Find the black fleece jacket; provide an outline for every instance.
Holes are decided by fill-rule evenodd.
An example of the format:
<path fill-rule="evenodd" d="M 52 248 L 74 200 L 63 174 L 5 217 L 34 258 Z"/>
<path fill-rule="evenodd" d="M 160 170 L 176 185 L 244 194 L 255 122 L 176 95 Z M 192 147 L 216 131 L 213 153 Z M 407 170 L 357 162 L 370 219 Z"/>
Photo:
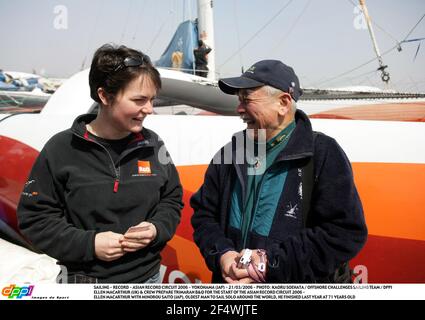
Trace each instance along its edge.
<path fill-rule="evenodd" d="M 295 114 L 296 126 L 286 147 L 277 157 L 273 165 L 287 164 L 289 168 L 285 186 L 278 186 L 282 191 L 274 216 L 269 236 L 263 236 L 252 231 L 248 233 L 247 248 L 266 250 L 268 259 L 266 278 L 267 282 L 334 282 L 335 272 L 340 266 L 354 257 L 364 245 L 367 237 L 367 231 L 361 203 L 353 179 L 351 165 L 344 152 L 334 139 L 318 132 L 314 143 L 310 119 L 299 109 Z M 243 242 L 240 230 L 231 227 L 228 222 L 230 200 L 235 180 L 239 179 L 244 190 L 246 183 L 246 166 L 235 161 L 235 155 L 239 153 L 233 142 L 231 147 L 227 146 L 219 151 L 220 157 L 214 157 L 225 161 L 230 157 L 223 154 L 226 150 L 232 150 L 232 164 L 228 161 L 221 164 L 214 160 L 208 167 L 203 185 L 191 198 L 191 205 L 194 210 L 192 221 L 194 229 L 194 239 L 213 274 L 213 282 L 222 282 L 219 260 L 223 253 L 230 250 L 241 251 Z M 305 164 L 309 157 L 313 157 L 314 169 L 314 182 L 307 225 L 303 218 L 302 184 Z"/>
<path fill-rule="evenodd" d="M 163 143 L 154 132 L 145 128 L 135 136 L 115 164 L 106 148 L 90 139 L 87 133 L 85 125 L 94 119 L 96 115 L 84 115 L 77 118 L 71 128 L 55 135 L 46 143 L 35 163 L 23 191 L 17 210 L 20 229 L 35 247 L 55 258 L 68 269 L 69 274 L 79 273 L 98 278 L 100 282 L 143 282 L 160 270 L 160 252 L 174 234 L 180 219 L 180 213 L 182 206 L 182 189 L 176 169 L 171 160 L 164 164 L 160 163 L 158 157 L 162 159 L 170 159 Z M 95 257 L 94 240 L 97 233 L 108 231 L 124 234 L 130 226 L 136 225 L 144 221 L 152 222 L 157 228 L 157 236 L 149 246 L 133 253 L 127 253 L 117 260 L 109 262 L 101 261 Z"/>

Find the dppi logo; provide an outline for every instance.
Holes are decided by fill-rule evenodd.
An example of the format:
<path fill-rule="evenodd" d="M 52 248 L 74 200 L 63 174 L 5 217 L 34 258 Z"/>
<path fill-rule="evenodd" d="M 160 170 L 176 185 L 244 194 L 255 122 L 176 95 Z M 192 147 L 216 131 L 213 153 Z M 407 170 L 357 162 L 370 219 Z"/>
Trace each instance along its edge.
<path fill-rule="evenodd" d="M 16 298 L 19 299 L 26 296 L 31 296 L 34 287 L 33 285 L 29 286 L 22 287 L 18 287 L 14 284 L 11 285 L 3 288 L 2 291 L 2 296 L 6 296 L 10 299 Z"/>

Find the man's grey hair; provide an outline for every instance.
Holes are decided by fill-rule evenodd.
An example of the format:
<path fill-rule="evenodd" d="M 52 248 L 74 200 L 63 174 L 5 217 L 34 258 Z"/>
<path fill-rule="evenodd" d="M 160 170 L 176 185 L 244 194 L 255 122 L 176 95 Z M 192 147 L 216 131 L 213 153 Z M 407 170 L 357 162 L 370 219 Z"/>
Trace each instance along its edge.
<path fill-rule="evenodd" d="M 268 85 L 265 85 L 260 88 L 264 88 L 267 94 L 271 97 L 276 96 L 282 93 L 284 93 L 284 91 Z M 291 99 L 292 104 L 291 105 L 291 110 L 294 114 L 296 112 L 297 106 L 296 101 L 293 99 Z M 248 94 L 257 89 L 259 88 L 257 86 L 256 88 L 246 89 L 240 89 L 239 92 L 242 90 Z"/>
<path fill-rule="evenodd" d="M 284 93 L 285 92 L 281 90 L 268 85 L 266 85 L 263 87 L 269 96 L 274 96 L 278 95 L 282 93 Z M 291 99 L 292 103 L 291 105 L 291 109 L 294 113 L 296 111 L 297 107 L 296 101 L 293 99 Z"/>

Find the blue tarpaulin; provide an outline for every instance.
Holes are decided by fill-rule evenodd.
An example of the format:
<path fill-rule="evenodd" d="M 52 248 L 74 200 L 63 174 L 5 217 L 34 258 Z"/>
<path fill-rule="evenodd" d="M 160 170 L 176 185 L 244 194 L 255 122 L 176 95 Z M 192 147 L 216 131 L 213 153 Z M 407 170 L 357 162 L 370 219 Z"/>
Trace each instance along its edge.
<path fill-rule="evenodd" d="M 181 23 L 178 27 L 172 39 L 164 52 L 158 61 L 154 64 L 159 67 L 178 69 L 185 72 L 193 73 L 194 65 L 194 59 L 193 50 L 197 47 L 198 35 L 197 24 L 193 21 L 188 20 Z"/>

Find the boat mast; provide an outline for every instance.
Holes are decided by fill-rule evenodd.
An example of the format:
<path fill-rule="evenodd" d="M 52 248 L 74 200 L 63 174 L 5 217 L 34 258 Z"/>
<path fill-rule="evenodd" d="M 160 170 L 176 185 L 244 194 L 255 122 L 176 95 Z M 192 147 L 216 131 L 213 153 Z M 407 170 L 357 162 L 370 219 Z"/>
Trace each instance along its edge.
<path fill-rule="evenodd" d="M 209 70 L 208 77 L 210 79 L 216 79 L 215 68 L 215 49 L 214 36 L 213 13 L 213 0 L 197 0 L 198 8 L 198 30 L 199 38 L 204 41 L 207 46 L 212 48 L 212 51 L 208 55 L 208 66 Z"/>
<path fill-rule="evenodd" d="M 362 9 L 364 16 L 366 20 L 370 36 L 373 43 L 374 49 L 377 56 L 379 62 L 379 66 L 378 70 L 381 71 L 381 79 L 387 84 L 389 83 L 390 77 L 389 73 L 385 69 L 389 66 L 385 65 L 384 66 L 383 60 L 378 47 L 372 26 L 371 22 L 365 2 L 365 0 L 359 0 L 360 5 Z"/>

